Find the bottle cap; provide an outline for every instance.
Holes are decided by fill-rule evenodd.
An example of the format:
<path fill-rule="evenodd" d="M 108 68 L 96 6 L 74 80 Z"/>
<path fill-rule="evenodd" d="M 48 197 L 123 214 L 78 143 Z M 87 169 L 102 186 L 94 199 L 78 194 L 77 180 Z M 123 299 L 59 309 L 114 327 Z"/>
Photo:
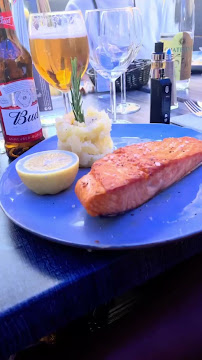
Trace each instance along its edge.
<path fill-rule="evenodd" d="M 155 44 L 155 53 L 163 53 L 164 45 L 164 43 L 162 42 L 158 42 L 156 43 Z"/>
<path fill-rule="evenodd" d="M 155 61 L 164 61 L 165 59 L 165 52 L 163 51 L 164 45 L 164 43 L 162 42 L 158 42 L 156 43 L 155 44 L 155 52 L 152 53 L 152 60 Z"/>

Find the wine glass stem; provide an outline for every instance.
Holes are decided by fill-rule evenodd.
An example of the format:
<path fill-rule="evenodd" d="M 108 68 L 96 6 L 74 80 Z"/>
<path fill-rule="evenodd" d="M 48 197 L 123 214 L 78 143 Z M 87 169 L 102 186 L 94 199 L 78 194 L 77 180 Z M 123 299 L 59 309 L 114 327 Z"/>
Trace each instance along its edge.
<path fill-rule="evenodd" d="M 111 111 L 113 115 L 113 122 L 116 122 L 116 89 L 115 80 L 111 80 L 110 85 L 110 97 L 111 107 Z"/>
<path fill-rule="evenodd" d="M 121 103 L 123 106 L 126 105 L 126 73 L 123 73 L 121 76 Z"/>
<path fill-rule="evenodd" d="M 65 109 L 65 113 L 67 114 L 71 111 L 70 96 L 69 92 L 63 92 L 63 98 Z"/>

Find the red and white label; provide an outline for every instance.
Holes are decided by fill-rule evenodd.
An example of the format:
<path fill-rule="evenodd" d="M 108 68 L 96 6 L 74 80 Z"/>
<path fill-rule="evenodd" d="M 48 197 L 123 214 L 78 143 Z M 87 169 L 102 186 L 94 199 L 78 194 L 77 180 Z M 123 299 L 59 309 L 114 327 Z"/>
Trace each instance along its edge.
<path fill-rule="evenodd" d="M 14 20 L 13 19 L 12 12 L 10 11 L 6 12 L 4 12 L 0 13 L 0 28 L 6 28 L 15 30 Z"/>
<path fill-rule="evenodd" d="M 18 143 L 23 142 L 29 142 L 37 140 L 41 138 L 42 136 L 41 122 L 40 121 L 38 103 L 36 97 L 36 93 L 33 79 L 26 79 L 9 83 L 9 84 L 0 85 L 0 114 L 3 126 L 5 141 L 10 142 L 14 142 Z M 15 87 L 12 86 L 15 84 Z"/>

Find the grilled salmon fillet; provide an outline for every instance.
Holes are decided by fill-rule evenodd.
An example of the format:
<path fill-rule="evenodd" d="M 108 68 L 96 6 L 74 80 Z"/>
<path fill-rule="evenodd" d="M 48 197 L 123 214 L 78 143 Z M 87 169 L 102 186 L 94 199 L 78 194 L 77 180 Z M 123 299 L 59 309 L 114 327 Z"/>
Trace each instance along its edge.
<path fill-rule="evenodd" d="M 142 143 L 124 147 L 119 149 L 97 161 L 93 165 L 90 172 L 78 180 L 75 189 L 76 194 L 88 213 L 93 216 L 117 214 L 137 207 L 150 199 L 159 192 L 168 187 L 202 164 L 202 141 L 189 137 L 184 137 L 180 138 L 167 138 L 161 141 Z"/>

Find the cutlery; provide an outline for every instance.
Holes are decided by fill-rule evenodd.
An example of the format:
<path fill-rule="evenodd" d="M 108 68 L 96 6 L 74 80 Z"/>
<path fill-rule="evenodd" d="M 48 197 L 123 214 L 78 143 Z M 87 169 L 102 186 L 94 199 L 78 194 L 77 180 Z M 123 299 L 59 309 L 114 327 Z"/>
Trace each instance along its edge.
<path fill-rule="evenodd" d="M 198 101 L 196 102 L 198 106 L 202 109 L 202 101 Z"/>
<path fill-rule="evenodd" d="M 188 100 L 184 102 L 185 105 L 189 110 L 191 112 L 195 115 L 199 117 L 202 117 L 202 108 L 199 107 L 196 103 L 191 100 Z"/>

